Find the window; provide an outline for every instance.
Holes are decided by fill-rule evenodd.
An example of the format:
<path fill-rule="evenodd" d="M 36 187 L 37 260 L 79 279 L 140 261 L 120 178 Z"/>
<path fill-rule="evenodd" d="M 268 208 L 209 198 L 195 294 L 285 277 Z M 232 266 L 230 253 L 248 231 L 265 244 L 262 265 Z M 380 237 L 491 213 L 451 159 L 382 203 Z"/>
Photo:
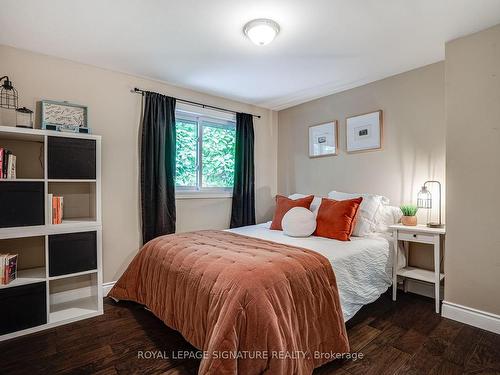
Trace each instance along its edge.
<path fill-rule="evenodd" d="M 192 193 L 196 192 L 213 193 L 231 193 L 234 181 L 235 146 L 235 125 L 234 121 L 194 115 L 180 111 L 176 111 L 176 189 L 178 193 Z"/>

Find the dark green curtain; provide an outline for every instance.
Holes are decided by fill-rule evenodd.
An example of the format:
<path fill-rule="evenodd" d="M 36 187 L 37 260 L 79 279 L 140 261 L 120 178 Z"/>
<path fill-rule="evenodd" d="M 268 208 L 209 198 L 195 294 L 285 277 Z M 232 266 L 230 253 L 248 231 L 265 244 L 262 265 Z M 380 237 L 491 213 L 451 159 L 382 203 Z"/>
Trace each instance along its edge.
<path fill-rule="evenodd" d="M 253 115 L 242 113 L 236 113 L 236 133 L 235 156 L 235 170 L 232 203 L 232 212 L 231 216 L 230 227 L 233 228 L 255 224 L 255 211 L 254 154 L 254 140 Z"/>
<path fill-rule="evenodd" d="M 144 101 L 141 148 L 141 191 L 143 244 L 156 237 L 175 232 L 176 217 L 175 196 L 175 171 L 176 149 L 175 110 L 176 99 L 152 92 L 144 92 Z"/>

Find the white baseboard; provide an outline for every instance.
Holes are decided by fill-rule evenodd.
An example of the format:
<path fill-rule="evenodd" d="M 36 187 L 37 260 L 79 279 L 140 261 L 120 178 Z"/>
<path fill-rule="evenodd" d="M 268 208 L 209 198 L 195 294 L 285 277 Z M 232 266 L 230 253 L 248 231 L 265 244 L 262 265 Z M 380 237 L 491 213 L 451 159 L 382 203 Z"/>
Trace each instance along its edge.
<path fill-rule="evenodd" d="M 453 303 L 447 301 L 443 301 L 442 308 L 442 316 L 454 320 L 476 327 L 499 334 L 500 334 L 500 316 L 498 315 L 479 310 L 465 306 Z"/>
<path fill-rule="evenodd" d="M 114 281 L 112 282 L 103 283 L 102 285 L 103 293 L 103 297 L 106 297 L 114 285 L 115 285 L 116 281 Z"/>

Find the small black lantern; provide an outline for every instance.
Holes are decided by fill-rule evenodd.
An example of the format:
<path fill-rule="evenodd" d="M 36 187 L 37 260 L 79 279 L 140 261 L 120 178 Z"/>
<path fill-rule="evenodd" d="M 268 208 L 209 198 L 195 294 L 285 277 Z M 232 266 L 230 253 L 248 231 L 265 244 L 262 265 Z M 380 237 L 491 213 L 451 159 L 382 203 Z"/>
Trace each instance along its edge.
<path fill-rule="evenodd" d="M 16 111 L 16 125 L 17 127 L 28 128 L 33 128 L 33 111 L 25 107 L 21 107 L 23 108 L 17 108 Z"/>
<path fill-rule="evenodd" d="M 0 78 L 0 83 L 4 81 L 0 87 L 0 107 L 8 109 L 17 109 L 18 105 L 18 93 L 9 79 L 7 75 Z"/>

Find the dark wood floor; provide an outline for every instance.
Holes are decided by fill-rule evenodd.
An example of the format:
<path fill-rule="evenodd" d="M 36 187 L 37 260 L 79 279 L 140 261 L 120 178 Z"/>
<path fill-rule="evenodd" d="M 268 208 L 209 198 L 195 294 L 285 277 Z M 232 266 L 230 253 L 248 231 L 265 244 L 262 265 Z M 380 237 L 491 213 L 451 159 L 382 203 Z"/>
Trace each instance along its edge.
<path fill-rule="evenodd" d="M 409 294 L 400 293 L 397 302 L 391 302 L 389 295 L 384 295 L 376 302 L 362 309 L 347 325 L 352 350 L 364 353 L 364 358 L 353 361 L 334 362 L 316 370 L 314 374 L 364 374 L 500 374 L 500 336 L 443 318 L 434 313 L 434 305 L 432 300 Z M 194 350 L 178 333 L 166 327 L 150 313 L 139 306 L 131 303 L 118 303 L 106 299 L 104 316 L 67 325 L 0 344 L 0 374 L 57 374 L 61 373 L 80 374 L 197 374 L 199 361 L 191 359 L 138 359 L 138 351 L 161 351 L 167 353 L 182 350 Z"/>

